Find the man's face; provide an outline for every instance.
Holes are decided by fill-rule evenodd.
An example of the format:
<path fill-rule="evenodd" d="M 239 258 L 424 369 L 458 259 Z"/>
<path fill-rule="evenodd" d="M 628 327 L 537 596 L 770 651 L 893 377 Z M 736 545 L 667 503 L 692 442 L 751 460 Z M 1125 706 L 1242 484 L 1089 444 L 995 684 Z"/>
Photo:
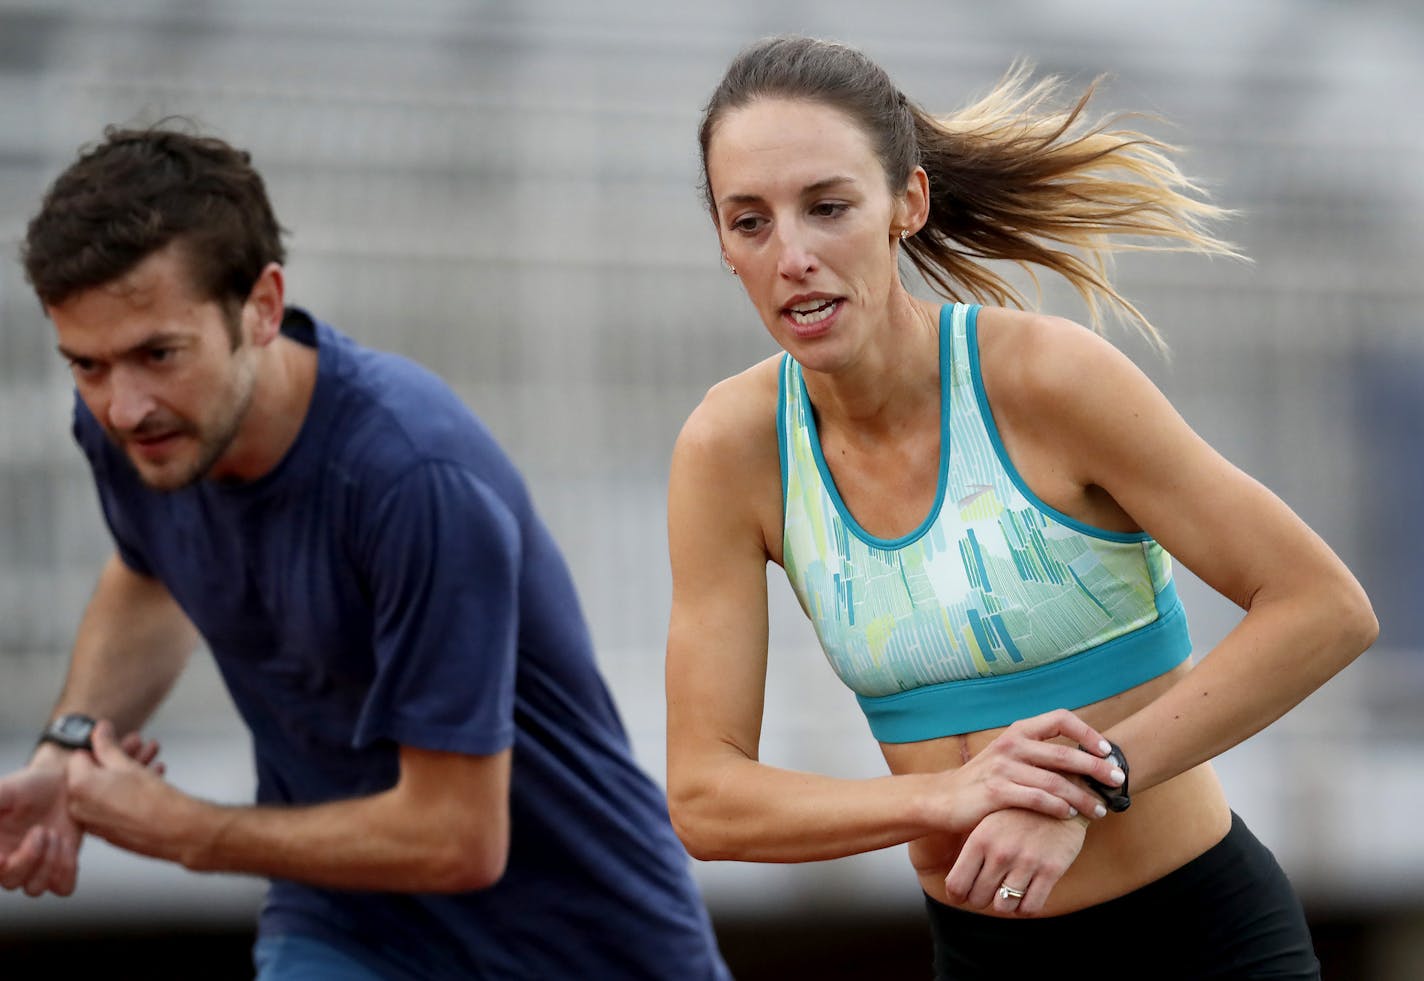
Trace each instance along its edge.
<path fill-rule="evenodd" d="M 148 256 L 127 275 L 47 308 L 58 335 L 59 350 L 69 361 L 78 393 L 111 440 L 124 451 L 144 483 L 159 491 L 177 490 L 208 475 L 221 477 L 223 459 L 237 435 L 251 403 L 255 379 L 253 348 L 245 338 L 234 351 L 224 308 L 214 300 L 200 298 L 192 286 L 180 247 L 173 244 Z"/>

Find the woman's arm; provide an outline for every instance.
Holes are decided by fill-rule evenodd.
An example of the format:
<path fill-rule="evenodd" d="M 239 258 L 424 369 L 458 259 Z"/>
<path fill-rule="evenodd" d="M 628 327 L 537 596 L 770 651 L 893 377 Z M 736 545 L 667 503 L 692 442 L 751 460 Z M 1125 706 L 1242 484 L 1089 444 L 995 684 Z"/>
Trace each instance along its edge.
<path fill-rule="evenodd" d="M 1063 471 L 1084 494 L 1104 493 L 1187 568 L 1247 612 L 1242 621 L 1175 686 L 1108 732 L 1124 749 L 1131 764 L 1132 787 L 1141 789 L 1165 781 L 1241 742 L 1287 712 L 1371 645 L 1379 627 L 1358 581 L 1324 542 L 1274 494 L 1223 458 L 1192 430 L 1145 375 L 1124 355 L 1088 330 L 1049 318 L 1035 318 L 1018 341 L 1013 415 L 1037 421 L 1023 445 L 1054 446 Z"/>
<path fill-rule="evenodd" d="M 690 852 L 697 858 L 784 862 L 827 859 L 898 844 L 935 831 L 967 831 L 989 811 L 1015 806 L 1067 818 L 1074 807 L 1091 814 L 1100 801 L 1062 773 L 1090 773 L 1107 781 L 1111 768 L 1101 759 L 1048 740 L 1058 735 L 1095 747 L 1101 737 L 1068 712 L 1058 712 L 1017 724 L 959 771 L 853 780 L 785 770 L 764 764 L 758 758 L 767 655 L 767 527 L 780 528 L 779 467 L 770 405 L 756 405 L 762 412 L 747 412 L 735 387 L 724 382 L 690 418 L 675 447 L 670 480 L 669 533 L 673 580 L 673 601 L 667 651 L 668 783 L 672 822 Z"/>
<path fill-rule="evenodd" d="M 1378 627 L 1362 589 L 1340 560 L 1283 502 L 1221 457 L 1192 431 L 1145 375 L 1106 341 L 1068 321 L 1007 311 L 988 311 L 994 325 L 979 338 L 984 381 L 999 429 L 1017 467 L 1039 497 L 1070 515 L 1115 530 L 1145 529 L 1179 561 L 1247 612 L 1240 624 L 1192 670 L 1159 696 L 1106 731 L 1128 756 L 1133 792 L 1164 782 L 1232 747 L 1275 720 L 1349 663 L 1373 641 Z M 1022 811 L 1002 811 L 981 823 L 968 838 L 944 884 L 952 902 L 1023 915 L 1039 913 L 1082 844 L 1082 829 Z M 1028 891 L 1021 903 L 996 896 L 1003 881 Z"/>

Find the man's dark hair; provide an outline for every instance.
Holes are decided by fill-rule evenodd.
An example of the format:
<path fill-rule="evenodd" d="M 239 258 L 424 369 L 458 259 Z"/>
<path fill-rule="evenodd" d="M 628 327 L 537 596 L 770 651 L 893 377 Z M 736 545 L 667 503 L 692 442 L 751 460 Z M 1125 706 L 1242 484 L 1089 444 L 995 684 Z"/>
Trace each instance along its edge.
<path fill-rule="evenodd" d="M 161 125 L 147 129 L 106 128 L 103 142 L 87 147 L 48 189 L 40 210 L 30 222 L 21 254 L 27 277 L 44 306 L 52 306 L 125 275 L 148 256 L 174 242 L 181 242 L 191 283 L 201 297 L 219 302 L 232 314 L 239 310 L 265 266 L 285 261 L 281 229 L 274 216 L 262 178 L 251 165 L 249 154 L 218 139 L 178 131 Z"/>

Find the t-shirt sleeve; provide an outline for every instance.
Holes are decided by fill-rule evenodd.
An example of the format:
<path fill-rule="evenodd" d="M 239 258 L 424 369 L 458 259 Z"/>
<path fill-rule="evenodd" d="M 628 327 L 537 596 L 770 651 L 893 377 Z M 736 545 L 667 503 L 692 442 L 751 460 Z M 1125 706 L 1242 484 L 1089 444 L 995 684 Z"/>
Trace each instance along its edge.
<path fill-rule="evenodd" d="M 71 431 L 73 438 L 85 455 L 91 469 L 103 517 L 120 558 L 129 569 L 143 576 L 152 577 L 153 571 L 140 546 L 141 537 L 122 507 L 123 492 L 138 478 L 116 456 L 117 452 L 108 441 L 97 421 L 76 393 Z"/>
<path fill-rule="evenodd" d="M 463 466 L 430 461 L 405 474 L 374 507 L 360 549 L 374 611 L 375 677 L 358 719 L 353 741 L 358 748 L 382 739 L 434 750 L 480 754 L 496 753 L 512 744 L 514 689 L 518 635 L 521 538 L 518 520 L 491 489 Z"/>

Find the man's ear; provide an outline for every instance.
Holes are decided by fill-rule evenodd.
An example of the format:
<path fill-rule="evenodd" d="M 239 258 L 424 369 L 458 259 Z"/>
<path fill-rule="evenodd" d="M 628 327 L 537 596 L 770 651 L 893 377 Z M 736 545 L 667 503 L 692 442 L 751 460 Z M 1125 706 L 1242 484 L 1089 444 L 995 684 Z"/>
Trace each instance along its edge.
<path fill-rule="evenodd" d="M 242 315 L 251 340 L 256 346 L 266 346 L 279 335 L 285 308 L 284 270 L 280 264 L 274 262 L 268 264 L 258 276 L 243 306 Z"/>

